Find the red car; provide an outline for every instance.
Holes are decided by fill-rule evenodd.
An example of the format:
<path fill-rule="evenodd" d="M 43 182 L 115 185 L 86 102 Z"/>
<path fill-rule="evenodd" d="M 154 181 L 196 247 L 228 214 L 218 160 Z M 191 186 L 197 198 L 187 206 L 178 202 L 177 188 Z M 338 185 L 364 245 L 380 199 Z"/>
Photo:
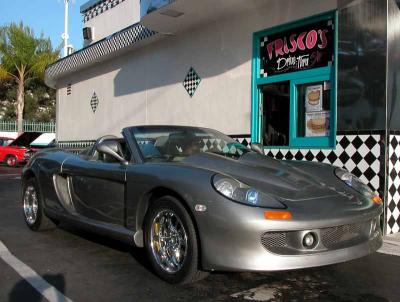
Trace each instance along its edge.
<path fill-rule="evenodd" d="M 43 133 L 36 132 L 25 132 L 18 137 L 7 146 L 0 146 L 0 163 L 4 163 L 11 167 L 26 163 L 27 159 L 25 155 L 27 151 L 35 151 L 30 148 L 30 144 Z"/>

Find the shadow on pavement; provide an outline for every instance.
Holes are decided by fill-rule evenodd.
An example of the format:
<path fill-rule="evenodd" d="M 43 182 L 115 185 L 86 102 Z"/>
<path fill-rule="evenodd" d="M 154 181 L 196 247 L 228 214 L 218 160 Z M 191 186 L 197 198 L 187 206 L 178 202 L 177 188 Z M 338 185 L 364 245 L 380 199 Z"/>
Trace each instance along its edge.
<path fill-rule="evenodd" d="M 57 227 L 81 238 L 89 241 L 121 252 L 130 254 L 136 261 L 138 263 L 151 272 L 151 266 L 144 249 L 142 248 L 138 248 L 133 245 L 128 244 L 106 236 L 102 236 L 97 234 L 75 226 L 71 224 L 62 222 Z"/>
<path fill-rule="evenodd" d="M 30 285 L 30 282 L 37 284 L 41 281 L 37 279 L 38 278 L 33 277 L 28 280 L 22 280 L 15 284 L 11 291 L 9 295 L 9 302 L 19 302 L 23 301 L 36 302 L 46 301 L 44 297 L 35 289 Z M 63 294 L 65 294 L 66 285 L 64 275 L 60 274 L 51 275 L 53 274 L 47 274 L 41 277 L 46 280 L 50 284 Z M 63 302 L 66 300 L 62 297 L 58 298 L 57 302 Z M 42 291 L 48 290 L 50 288 L 41 288 Z"/>

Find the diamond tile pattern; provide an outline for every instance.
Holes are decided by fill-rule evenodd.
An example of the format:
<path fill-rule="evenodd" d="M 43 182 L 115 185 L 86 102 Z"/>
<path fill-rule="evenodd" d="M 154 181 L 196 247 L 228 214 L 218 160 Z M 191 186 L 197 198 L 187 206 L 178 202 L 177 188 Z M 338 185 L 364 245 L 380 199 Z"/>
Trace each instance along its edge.
<path fill-rule="evenodd" d="M 191 98 L 193 96 L 201 81 L 201 79 L 200 77 L 194 69 L 195 68 L 191 67 L 188 72 L 183 82 L 183 85 L 185 89 L 188 93 Z"/>
<path fill-rule="evenodd" d="M 103 0 L 87 10 L 83 12 L 84 22 L 86 22 L 91 19 L 112 8 L 125 1 L 126 0 Z"/>
<path fill-rule="evenodd" d="M 92 95 L 90 103 L 93 113 L 95 113 L 99 104 L 99 100 L 95 92 L 93 92 L 93 95 Z"/>
<path fill-rule="evenodd" d="M 387 220 L 387 234 L 396 233 L 400 231 L 400 135 L 390 135 L 389 140 L 389 167 L 388 174 L 389 172 L 388 183 L 388 196 L 386 212 Z"/>
<path fill-rule="evenodd" d="M 149 29 L 140 24 L 137 23 L 100 41 L 59 60 L 48 66 L 45 72 L 46 79 L 51 80 L 56 79 L 65 73 L 84 65 L 90 64 L 103 57 L 121 49 L 135 44 L 156 34 L 156 32 Z"/>
<path fill-rule="evenodd" d="M 230 136 L 234 139 L 245 146 L 250 148 L 251 138 L 251 136 L 249 135 L 233 135 L 235 136 Z"/>

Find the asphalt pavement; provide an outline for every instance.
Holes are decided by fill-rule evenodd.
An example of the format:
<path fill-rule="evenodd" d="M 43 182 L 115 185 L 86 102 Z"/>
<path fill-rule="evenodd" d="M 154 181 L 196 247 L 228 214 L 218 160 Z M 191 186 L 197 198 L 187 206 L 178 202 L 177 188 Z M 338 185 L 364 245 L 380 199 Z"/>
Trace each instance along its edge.
<path fill-rule="evenodd" d="M 39 233 L 30 231 L 23 220 L 20 196 L 20 169 L 12 169 L 0 166 L 0 244 L 0 283 L 0 301 L 96 301 L 221 301 L 369 301 L 400 301 L 400 257 L 395 254 L 377 253 L 351 262 L 319 268 L 282 272 L 260 273 L 213 273 L 206 279 L 192 285 L 174 286 L 163 282 L 152 273 L 142 249 L 136 249 L 116 241 L 79 230 L 70 225 L 62 224 L 56 230 Z M 42 286 L 42 295 L 36 290 Z M 392 243 L 396 245 L 396 237 Z"/>

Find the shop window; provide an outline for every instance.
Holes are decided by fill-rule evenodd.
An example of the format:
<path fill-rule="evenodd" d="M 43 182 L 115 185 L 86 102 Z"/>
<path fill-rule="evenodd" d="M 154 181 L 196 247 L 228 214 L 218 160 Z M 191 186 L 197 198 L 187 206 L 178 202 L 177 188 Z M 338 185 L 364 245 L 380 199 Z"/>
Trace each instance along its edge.
<path fill-rule="evenodd" d="M 289 119 L 290 113 L 290 82 L 280 82 L 282 83 L 277 83 L 266 85 L 262 87 L 262 100 L 264 101 L 263 110 L 263 124 L 262 128 L 263 138 L 263 142 L 268 145 L 274 145 L 289 146 L 289 129 L 290 123 Z"/>
<path fill-rule="evenodd" d="M 253 88 L 252 141 L 258 141 L 269 147 L 290 148 L 325 148 L 334 147 L 335 143 L 336 117 L 336 93 L 335 89 L 336 61 L 335 45 L 336 41 L 335 15 L 330 14 L 256 33 L 254 37 Z"/>

